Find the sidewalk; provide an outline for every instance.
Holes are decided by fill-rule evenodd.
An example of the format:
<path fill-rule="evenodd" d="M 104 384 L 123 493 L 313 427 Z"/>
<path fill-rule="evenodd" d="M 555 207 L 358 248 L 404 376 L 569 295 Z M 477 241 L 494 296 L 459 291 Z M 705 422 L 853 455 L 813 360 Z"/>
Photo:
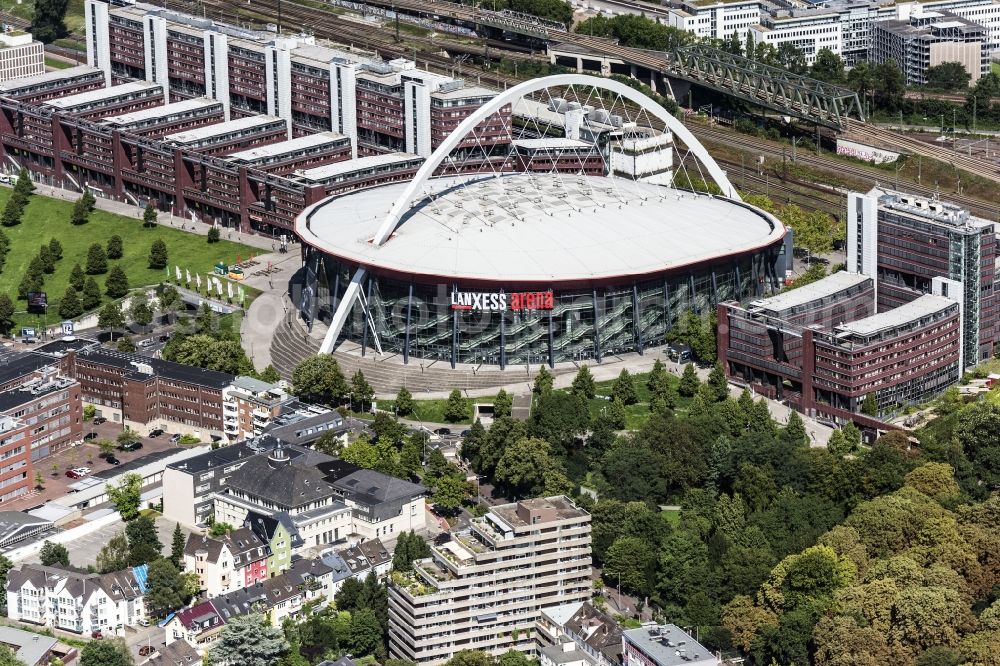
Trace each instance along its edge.
<path fill-rule="evenodd" d="M 220 228 L 221 238 L 272 251 L 276 249 L 277 241 L 269 237 L 242 233 L 237 229 Z M 164 226 L 169 226 L 199 235 L 206 235 L 213 225 L 177 217 L 168 212 L 158 212 L 158 223 Z M 97 209 L 135 219 L 142 219 L 144 207 L 98 197 L 95 205 Z M 80 193 L 35 182 L 36 192 L 45 196 L 75 202 L 81 195 Z M 298 255 L 297 245 L 290 245 L 288 254 Z"/>

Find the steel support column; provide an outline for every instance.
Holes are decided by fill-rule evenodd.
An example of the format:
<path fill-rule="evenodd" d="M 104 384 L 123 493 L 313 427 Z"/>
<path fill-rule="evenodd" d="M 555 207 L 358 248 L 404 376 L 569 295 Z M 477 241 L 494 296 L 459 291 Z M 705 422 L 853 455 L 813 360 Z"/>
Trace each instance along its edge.
<path fill-rule="evenodd" d="M 408 294 L 405 324 L 405 328 L 404 349 L 403 353 L 404 365 L 408 364 L 410 347 L 411 331 L 412 304 L 413 300 L 413 286 L 411 282 L 408 289 Z"/>
<path fill-rule="evenodd" d="M 593 319 L 594 339 L 594 346 L 595 360 L 599 363 L 601 362 L 600 331 L 600 312 L 598 308 L 597 294 L 596 287 L 592 292 Z"/>

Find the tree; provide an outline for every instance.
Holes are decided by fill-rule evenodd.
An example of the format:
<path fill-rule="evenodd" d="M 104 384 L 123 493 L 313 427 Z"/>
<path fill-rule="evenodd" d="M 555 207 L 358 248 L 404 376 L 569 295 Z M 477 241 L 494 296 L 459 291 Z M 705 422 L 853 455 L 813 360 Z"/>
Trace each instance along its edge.
<path fill-rule="evenodd" d="M 802 446 L 807 443 L 807 435 L 804 423 L 799 415 L 796 411 L 791 411 L 786 425 L 782 433 L 782 440 L 791 446 L 796 447 Z"/>
<path fill-rule="evenodd" d="M 210 244 L 219 242 L 221 237 L 220 231 L 217 227 L 213 226 L 208 230 L 207 235 L 207 242 Z"/>
<path fill-rule="evenodd" d="M 349 639 L 353 655 L 362 656 L 373 654 L 383 646 L 383 635 L 381 625 L 374 611 L 369 608 L 362 608 L 356 612 L 352 614 Z"/>
<path fill-rule="evenodd" d="M 69 284 L 78 291 L 82 291 L 85 286 L 85 281 L 86 277 L 79 263 L 76 263 L 71 271 L 69 279 Z"/>
<path fill-rule="evenodd" d="M 971 79 L 970 75 L 961 62 L 944 62 L 940 64 L 928 67 L 925 73 L 926 79 L 926 87 L 928 88 L 946 91 L 967 90 Z"/>
<path fill-rule="evenodd" d="M 88 223 L 90 214 L 92 211 L 96 202 L 94 197 L 88 189 L 75 203 L 71 215 L 71 223 L 78 226 Z"/>
<path fill-rule="evenodd" d="M 114 536 L 102 547 L 97 556 L 96 561 L 96 567 L 99 573 L 109 573 L 123 570 L 129 566 L 129 548 L 128 539 L 125 532 L 120 532 Z"/>
<path fill-rule="evenodd" d="M 729 383 L 721 364 L 717 360 L 709 375 L 707 384 L 710 388 L 716 402 L 720 402 L 729 397 Z"/>
<path fill-rule="evenodd" d="M 627 412 L 621 398 L 616 396 L 609 402 L 605 416 L 608 424 L 615 430 L 621 430 L 625 428 L 627 424 Z"/>
<path fill-rule="evenodd" d="M 497 394 L 494 400 L 494 418 L 508 417 L 512 415 L 513 397 L 503 389 L 500 389 Z"/>
<path fill-rule="evenodd" d="M 37 255 L 42 265 L 43 272 L 46 274 L 52 274 L 55 270 L 55 258 L 49 249 L 48 244 L 42 244 L 39 251 L 38 255 Z"/>
<path fill-rule="evenodd" d="M 551 472 L 562 472 L 561 466 L 553 456 L 551 444 L 547 441 L 535 438 L 522 438 L 506 449 L 498 461 L 495 474 L 495 481 L 517 497 L 536 497 L 544 494 L 547 474 Z"/>
<path fill-rule="evenodd" d="M 108 240 L 106 246 L 106 254 L 109 259 L 120 259 L 123 255 L 123 242 L 121 237 L 117 235 L 113 235 Z"/>
<path fill-rule="evenodd" d="M 102 296 L 100 288 L 93 277 L 88 277 L 84 283 L 82 297 L 82 304 L 84 311 L 92 310 L 100 304 Z"/>
<path fill-rule="evenodd" d="M 445 666 L 495 666 L 495 659 L 488 653 L 483 651 L 466 649 L 456 653 L 449 661 L 445 662 Z"/>
<path fill-rule="evenodd" d="M 85 271 L 89 275 L 95 275 L 107 273 L 107 257 L 105 251 L 99 243 L 95 243 L 89 246 Z"/>
<path fill-rule="evenodd" d="M 373 388 L 365 378 L 363 372 L 359 369 L 352 375 L 350 394 L 352 404 L 358 403 L 360 411 L 366 411 L 365 406 L 370 404 L 375 392 Z"/>
<path fill-rule="evenodd" d="M 649 545 L 644 539 L 637 537 L 625 537 L 615 540 L 608 550 L 604 559 L 603 575 L 607 583 L 620 582 L 621 588 L 642 595 L 647 593 L 649 589 L 648 579 L 651 573 L 654 555 Z"/>
<path fill-rule="evenodd" d="M 562 391 L 553 391 L 538 397 L 527 425 L 531 435 L 546 440 L 551 444 L 569 451 L 578 437 L 584 434 L 589 427 L 590 413 L 585 400 L 582 396 Z"/>
<path fill-rule="evenodd" d="M 69 286 L 61 301 L 58 312 L 60 317 L 64 319 L 73 319 L 80 316 L 84 311 L 83 306 L 79 298 L 75 289 Z"/>
<path fill-rule="evenodd" d="M 34 191 L 36 189 L 32 181 L 30 172 L 27 168 L 22 167 L 19 172 L 18 178 L 13 189 L 14 193 L 26 197 L 30 196 Z"/>
<path fill-rule="evenodd" d="M 13 563 L 10 559 L 3 555 L 0 555 L 0 607 L 6 608 L 7 602 L 6 589 L 7 579 L 9 572 L 13 567 Z"/>
<path fill-rule="evenodd" d="M 147 204 L 143 212 L 143 226 L 148 228 L 156 226 L 157 220 L 157 211 L 151 202 Z"/>
<path fill-rule="evenodd" d="M 445 475 L 438 480 L 434 487 L 432 498 L 432 502 L 437 508 L 442 509 L 446 512 L 451 513 L 458 509 L 469 493 L 469 485 L 463 477 L 454 475 Z"/>
<path fill-rule="evenodd" d="M 12 227 L 21 223 L 23 212 L 27 204 L 27 196 L 20 194 L 15 190 L 8 199 L 0 216 L 0 224 L 5 227 Z"/>
<path fill-rule="evenodd" d="M 45 540 L 39 554 L 41 564 L 45 566 L 51 566 L 56 565 L 69 566 L 70 561 L 68 551 L 64 545 Z"/>
<path fill-rule="evenodd" d="M 149 303 L 149 299 L 144 291 L 140 291 L 133 294 L 130 301 L 129 314 L 133 321 L 138 325 L 142 327 L 148 326 L 153 321 L 153 311 Z"/>
<path fill-rule="evenodd" d="M 416 535 L 412 529 L 409 533 L 403 532 L 397 541 L 393 556 L 393 567 L 395 570 L 406 571 L 411 570 L 413 561 L 430 557 L 432 553 L 428 545 L 421 536 Z"/>
<path fill-rule="evenodd" d="M 31 23 L 31 30 L 35 39 L 47 44 L 67 36 L 68 32 L 64 19 L 68 4 L 68 0 L 36 0 Z"/>
<path fill-rule="evenodd" d="M 179 608 L 185 603 L 185 586 L 184 581 L 177 567 L 169 560 L 165 558 L 158 558 L 149 563 L 147 575 L 148 591 L 145 598 L 147 605 L 155 616 L 162 617 L 171 611 Z"/>
<path fill-rule="evenodd" d="M 61 242 L 56 238 L 51 238 L 48 244 L 49 250 L 53 257 L 55 261 L 61 260 L 63 256 L 63 248 Z"/>
<path fill-rule="evenodd" d="M 398 416 L 406 416 L 413 413 L 415 406 L 412 394 L 410 392 L 405 386 L 401 386 L 396 396 L 394 404 L 395 406 L 395 411 Z"/>
<path fill-rule="evenodd" d="M 873 393 L 869 393 L 864 399 L 861 406 L 861 413 L 868 416 L 874 417 L 878 417 L 878 406 L 875 397 Z"/>
<path fill-rule="evenodd" d="M 168 257 L 167 246 L 161 239 L 157 239 L 152 243 L 148 259 L 148 266 L 152 269 L 162 269 L 166 267 L 168 262 Z"/>
<path fill-rule="evenodd" d="M 125 335 L 118 339 L 118 343 L 114 346 L 119 352 L 126 353 L 135 353 L 137 350 L 135 343 L 129 335 Z"/>
<path fill-rule="evenodd" d="M 15 306 L 9 295 L 3 292 L 0 296 L 0 332 L 6 333 L 10 331 L 14 323 Z"/>
<path fill-rule="evenodd" d="M 170 560 L 176 567 L 181 568 L 183 565 L 183 558 L 186 541 L 184 533 L 180 527 L 179 523 L 175 523 L 175 528 L 172 534 L 171 551 Z"/>
<path fill-rule="evenodd" d="M 694 365 L 689 363 L 685 367 L 678 386 L 678 392 L 681 396 L 688 397 L 693 397 L 697 392 L 700 385 L 700 381 L 697 376 Z"/>
<path fill-rule="evenodd" d="M 355 578 L 352 577 L 345 580 L 341 587 L 337 592 L 334 600 L 338 610 L 352 612 L 358 607 L 358 601 L 363 591 L 363 583 Z"/>
<path fill-rule="evenodd" d="M 142 564 L 151 562 L 160 557 L 163 546 L 160 541 L 155 523 L 150 516 L 140 516 L 126 525 L 126 532 L 129 542 L 129 566 L 138 566 Z"/>
<path fill-rule="evenodd" d="M 638 402 L 638 398 L 634 381 L 628 370 L 623 368 L 613 384 L 611 394 L 612 399 L 618 398 L 624 405 L 630 405 Z"/>
<path fill-rule="evenodd" d="M 0 645 L 0 666 L 25 666 L 23 662 L 17 659 L 13 650 L 5 645 Z"/>
<path fill-rule="evenodd" d="M 445 420 L 451 423 L 458 422 L 469 418 L 469 406 L 458 389 L 453 389 L 449 395 L 444 413 Z"/>
<path fill-rule="evenodd" d="M 546 366 L 542 365 L 539 370 L 534 380 L 533 391 L 536 395 L 542 395 L 551 391 L 553 387 L 554 378 Z"/>
<path fill-rule="evenodd" d="M 281 379 L 280 375 L 276 369 L 274 368 L 272 364 L 268 364 L 263 371 L 259 372 L 259 379 L 262 381 L 273 384 L 278 383 Z"/>
<path fill-rule="evenodd" d="M 109 499 L 120 514 L 123 520 L 127 522 L 135 519 L 139 514 L 142 477 L 137 473 L 130 473 L 125 475 L 117 485 L 108 484 L 106 490 Z"/>
<path fill-rule="evenodd" d="M 582 364 L 572 383 L 571 389 L 573 394 L 577 395 L 586 399 L 593 399 L 596 394 L 596 390 L 594 378 L 587 365 Z"/>
<path fill-rule="evenodd" d="M 811 73 L 813 78 L 830 83 L 842 83 L 845 79 L 845 69 L 843 59 L 828 48 L 822 48 L 816 54 Z"/>
<path fill-rule="evenodd" d="M 28 293 L 40 291 L 44 288 L 44 279 L 37 267 L 29 265 L 29 269 L 25 273 L 18 287 L 18 295 L 20 299 L 26 299 Z"/>
<path fill-rule="evenodd" d="M 234 616 L 226 622 L 217 642 L 208 653 L 210 664 L 237 664 L 241 666 L 275 666 L 288 649 L 288 645 L 280 629 L 271 626 L 264 616 L 254 613 Z"/>
<path fill-rule="evenodd" d="M 102 640 L 88 641 L 81 652 L 80 666 L 134 666 L 135 663 L 130 650 L 122 638 L 106 638 Z"/>
<path fill-rule="evenodd" d="M 340 401 L 347 392 L 347 383 L 337 361 L 331 355 L 323 354 L 306 358 L 296 366 L 292 374 L 293 392 L 304 401 L 331 405 Z"/>

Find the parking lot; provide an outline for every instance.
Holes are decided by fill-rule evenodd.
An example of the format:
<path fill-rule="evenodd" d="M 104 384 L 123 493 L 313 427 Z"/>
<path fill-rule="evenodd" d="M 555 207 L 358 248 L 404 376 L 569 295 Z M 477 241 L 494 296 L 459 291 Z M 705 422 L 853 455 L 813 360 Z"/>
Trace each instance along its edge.
<path fill-rule="evenodd" d="M 77 480 L 66 477 L 66 470 L 78 467 L 88 467 L 93 474 L 115 468 L 100 456 L 100 449 L 94 442 L 104 438 L 114 440 L 122 431 L 122 424 L 109 421 L 98 425 L 91 422 L 84 423 L 83 436 L 92 438 L 79 445 L 48 456 L 34 463 L 34 471 L 42 474 L 44 489 L 35 491 L 26 496 L 4 503 L 4 508 L 12 510 L 27 510 L 41 505 L 48 501 L 62 496 L 70 492 L 69 486 Z M 142 437 L 142 448 L 131 452 L 124 452 L 116 449 L 114 455 L 122 465 L 155 452 L 183 448 L 179 445 L 169 443 L 170 435 L 166 433 L 156 438 Z"/>
<path fill-rule="evenodd" d="M 70 562 L 73 566 L 83 568 L 96 563 L 97 555 L 103 546 L 113 537 L 125 529 L 125 524 L 119 521 L 80 538 L 66 543 L 65 544 L 70 554 Z M 175 523 L 166 519 L 161 516 L 157 516 L 156 523 L 160 540 L 164 547 L 163 554 L 169 554 Z M 23 560 L 29 563 L 39 563 L 37 554 Z M 186 535 L 190 532 L 182 527 Z"/>

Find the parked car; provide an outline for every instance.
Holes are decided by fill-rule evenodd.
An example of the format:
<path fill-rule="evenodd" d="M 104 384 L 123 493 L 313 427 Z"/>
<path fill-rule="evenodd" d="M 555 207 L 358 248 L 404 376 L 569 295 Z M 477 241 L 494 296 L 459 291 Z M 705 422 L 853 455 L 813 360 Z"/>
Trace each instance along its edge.
<path fill-rule="evenodd" d="M 91 472 L 90 468 L 82 467 L 74 468 L 69 470 L 64 474 L 71 479 L 80 479 L 86 476 Z"/>
<path fill-rule="evenodd" d="M 441 435 L 451 435 L 452 433 L 451 429 L 444 427 L 433 430 L 434 434 Z"/>
<path fill-rule="evenodd" d="M 118 446 L 118 450 L 125 452 L 129 452 L 137 450 L 142 448 L 143 446 L 141 442 L 135 441 L 137 442 L 127 442 Z"/>
<path fill-rule="evenodd" d="M 72 479 L 78 479 L 82 478 L 80 474 L 75 471 L 77 470 L 72 469 L 65 471 L 65 476 L 66 476 Z"/>
<path fill-rule="evenodd" d="M 141 348 L 146 348 L 152 346 L 156 344 L 156 340 L 151 338 L 146 339 L 142 340 L 137 345 Z"/>
<path fill-rule="evenodd" d="M 155 652 L 155 648 L 150 645 L 144 645 L 139 648 L 139 656 L 148 656 Z M 148 626 L 148 620 L 146 625 L 143 626 Z"/>
<path fill-rule="evenodd" d="M 96 417 L 92 422 L 96 425 L 100 425 L 107 422 L 107 419 L 104 417 Z"/>
<path fill-rule="evenodd" d="M 98 640 L 104 639 L 103 638 L 103 632 L 100 630 L 96 630 L 92 632 L 92 638 Z"/>
<path fill-rule="evenodd" d="M 100 436 L 97 432 L 93 432 L 93 431 L 88 433 L 83 437 L 84 441 L 91 441 L 96 439 Z"/>
<path fill-rule="evenodd" d="M 148 436 L 151 438 L 155 438 L 160 436 L 164 434 L 164 430 L 159 428 L 154 428 L 156 429 L 151 430 Z"/>
<path fill-rule="evenodd" d="M 139 625 L 145 627 L 149 627 L 150 623 L 149 619 L 145 618 L 141 618 L 138 622 Z"/>
<path fill-rule="evenodd" d="M 165 342 L 169 341 L 170 337 L 170 334 L 166 334 L 159 336 L 158 341 L 161 342 Z"/>
<path fill-rule="evenodd" d="M 182 436 L 179 434 L 175 434 L 170 437 L 170 443 L 175 444 L 179 442 Z"/>
<path fill-rule="evenodd" d="M 120 465 L 120 460 L 113 455 L 114 454 L 109 454 L 106 459 L 106 461 L 110 464 L 114 466 L 116 466 Z"/>

